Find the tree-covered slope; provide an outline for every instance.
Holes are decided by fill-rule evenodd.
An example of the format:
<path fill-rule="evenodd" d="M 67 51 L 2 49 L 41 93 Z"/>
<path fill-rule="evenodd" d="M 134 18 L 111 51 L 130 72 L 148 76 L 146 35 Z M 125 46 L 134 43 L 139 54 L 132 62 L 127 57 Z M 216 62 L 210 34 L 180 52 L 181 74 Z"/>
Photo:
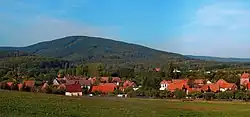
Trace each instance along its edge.
<path fill-rule="evenodd" d="M 29 46 L 20 48 L 9 47 L 7 48 L 0 48 L 0 49 L 5 50 L 15 50 L 15 49 L 29 52 L 35 54 L 51 57 L 62 58 L 69 60 L 73 60 L 77 61 L 82 60 L 88 61 L 109 62 L 119 62 L 117 63 L 124 62 L 159 62 L 157 63 L 166 62 L 172 60 L 179 61 L 190 60 L 186 57 L 178 54 L 167 52 L 160 51 L 149 48 L 142 46 L 113 40 L 101 38 L 94 37 L 80 36 L 72 36 L 50 41 L 44 42 Z"/>
<path fill-rule="evenodd" d="M 16 50 L 21 51 L 28 52 L 29 54 L 42 56 L 49 57 L 59 58 L 71 61 L 78 62 L 83 62 L 87 63 L 94 62 L 98 62 L 110 64 L 132 64 L 130 65 L 140 64 L 157 66 L 159 67 L 168 64 L 170 61 L 184 68 L 189 69 L 195 68 L 201 69 L 202 67 L 215 68 L 213 67 L 220 68 L 225 68 L 237 66 L 245 66 L 245 63 L 221 63 L 213 61 L 206 61 L 192 58 L 175 53 L 161 51 L 153 49 L 139 45 L 117 41 L 114 40 L 95 37 L 81 36 L 69 36 L 71 37 L 66 37 L 59 39 L 39 43 L 25 47 L 4 47 L 0 48 L 0 50 L 8 51 L 12 51 Z"/>

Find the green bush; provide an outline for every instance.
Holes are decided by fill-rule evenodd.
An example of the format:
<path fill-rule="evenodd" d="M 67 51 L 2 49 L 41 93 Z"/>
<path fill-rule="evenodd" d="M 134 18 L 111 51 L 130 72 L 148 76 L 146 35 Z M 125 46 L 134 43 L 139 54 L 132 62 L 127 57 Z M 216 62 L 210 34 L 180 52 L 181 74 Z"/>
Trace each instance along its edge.
<path fill-rule="evenodd" d="M 203 97 L 203 93 L 201 92 L 197 92 L 199 91 L 195 92 L 192 92 L 188 94 L 188 97 L 191 97 L 193 99 L 202 98 Z"/>
<path fill-rule="evenodd" d="M 130 97 L 136 97 L 137 95 L 136 91 L 131 91 L 127 93 L 127 96 Z"/>
<path fill-rule="evenodd" d="M 216 94 L 215 95 L 216 98 L 219 99 L 233 99 L 234 97 L 234 92 L 230 91 L 226 91 L 224 92 L 220 92 Z"/>
<path fill-rule="evenodd" d="M 235 99 L 241 99 L 242 100 L 247 98 L 247 96 L 246 92 L 241 91 L 237 91 L 235 94 Z"/>
<path fill-rule="evenodd" d="M 212 100 L 214 98 L 215 94 L 212 92 L 207 92 L 203 94 L 204 99 L 207 100 Z"/>
<path fill-rule="evenodd" d="M 182 90 L 177 89 L 177 90 L 174 91 L 174 94 L 177 99 L 182 99 L 186 97 L 186 93 Z"/>

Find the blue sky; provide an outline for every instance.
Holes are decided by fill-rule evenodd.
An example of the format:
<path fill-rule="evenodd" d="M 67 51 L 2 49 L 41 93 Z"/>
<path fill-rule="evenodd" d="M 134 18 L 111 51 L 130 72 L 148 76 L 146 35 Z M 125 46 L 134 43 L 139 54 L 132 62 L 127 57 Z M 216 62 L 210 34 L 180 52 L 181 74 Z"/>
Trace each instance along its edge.
<path fill-rule="evenodd" d="M 52 0 L 4 0 L 0 2 L 0 46 L 25 46 L 39 42 L 50 40 L 72 35 L 83 35 L 104 37 L 122 41 L 134 43 L 143 45 L 157 49 L 185 54 L 214 56 L 225 57 L 250 57 L 250 27 L 250 0 L 159 0 L 158 1 L 152 0 Z"/>

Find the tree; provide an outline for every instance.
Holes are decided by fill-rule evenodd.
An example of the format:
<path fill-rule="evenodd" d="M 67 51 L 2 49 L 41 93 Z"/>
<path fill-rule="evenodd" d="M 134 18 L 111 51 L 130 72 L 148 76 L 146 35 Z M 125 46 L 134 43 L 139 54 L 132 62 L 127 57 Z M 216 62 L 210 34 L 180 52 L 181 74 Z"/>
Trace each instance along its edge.
<path fill-rule="evenodd" d="M 171 61 L 168 66 L 167 76 L 171 78 L 172 80 L 174 77 L 174 72 L 173 74 L 174 69 L 173 64 Z"/>
<path fill-rule="evenodd" d="M 180 99 L 185 98 L 186 94 L 185 91 L 178 89 L 177 88 L 174 92 L 175 97 L 178 99 Z"/>
<path fill-rule="evenodd" d="M 187 84 L 191 87 L 189 88 L 193 88 L 195 84 L 194 80 L 195 82 L 195 80 L 193 76 L 189 76 L 191 77 L 188 77 L 188 81 Z"/>

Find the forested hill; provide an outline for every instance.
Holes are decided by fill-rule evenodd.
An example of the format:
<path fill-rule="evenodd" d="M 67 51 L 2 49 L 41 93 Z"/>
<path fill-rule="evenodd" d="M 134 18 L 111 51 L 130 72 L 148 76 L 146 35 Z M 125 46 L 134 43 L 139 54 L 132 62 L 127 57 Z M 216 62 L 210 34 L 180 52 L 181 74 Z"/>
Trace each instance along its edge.
<path fill-rule="evenodd" d="M 168 52 L 161 51 L 153 49 L 139 45 L 117 41 L 114 40 L 95 37 L 81 36 L 71 36 L 58 39 L 39 43 L 25 47 L 4 47 L 0 48 L 0 50 L 8 51 L 13 50 L 17 51 L 28 52 L 29 54 L 42 56 L 49 57 L 53 57 L 67 60 L 75 62 L 83 62 L 87 63 L 94 62 L 99 62 L 109 64 L 129 64 L 133 65 L 137 64 L 142 64 L 151 66 L 160 67 L 167 64 L 171 61 L 179 66 L 184 67 L 187 69 L 207 67 L 211 68 L 215 66 L 219 68 L 223 68 L 235 66 L 235 64 L 239 67 L 239 63 L 223 63 L 208 61 L 200 60 L 187 57 L 180 54 Z M 245 66 L 245 63 L 240 63 L 240 66 Z M 246 65 L 249 66 L 249 64 Z"/>
<path fill-rule="evenodd" d="M 160 51 L 149 48 L 143 46 L 107 39 L 94 37 L 80 36 L 71 36 L 51 41 L 43 42 L 33 45 L 19 48 L 11 47 L 0 48 L 0 50 L 19 50 L 28 52 L 34 54 L 50 57 L 63 58 L 68 60 L 79 61 L 79 60 L 84 61 L 82 60 L 88 61 L 111 62 L 123 63 L 124 62 L 141 62 L 160 63 L 164 63 L 168 61 L 179 61 L 179 62 L 187 60 L 192 60 L 187 57 L 178 54 L 167 52 Z"/>

